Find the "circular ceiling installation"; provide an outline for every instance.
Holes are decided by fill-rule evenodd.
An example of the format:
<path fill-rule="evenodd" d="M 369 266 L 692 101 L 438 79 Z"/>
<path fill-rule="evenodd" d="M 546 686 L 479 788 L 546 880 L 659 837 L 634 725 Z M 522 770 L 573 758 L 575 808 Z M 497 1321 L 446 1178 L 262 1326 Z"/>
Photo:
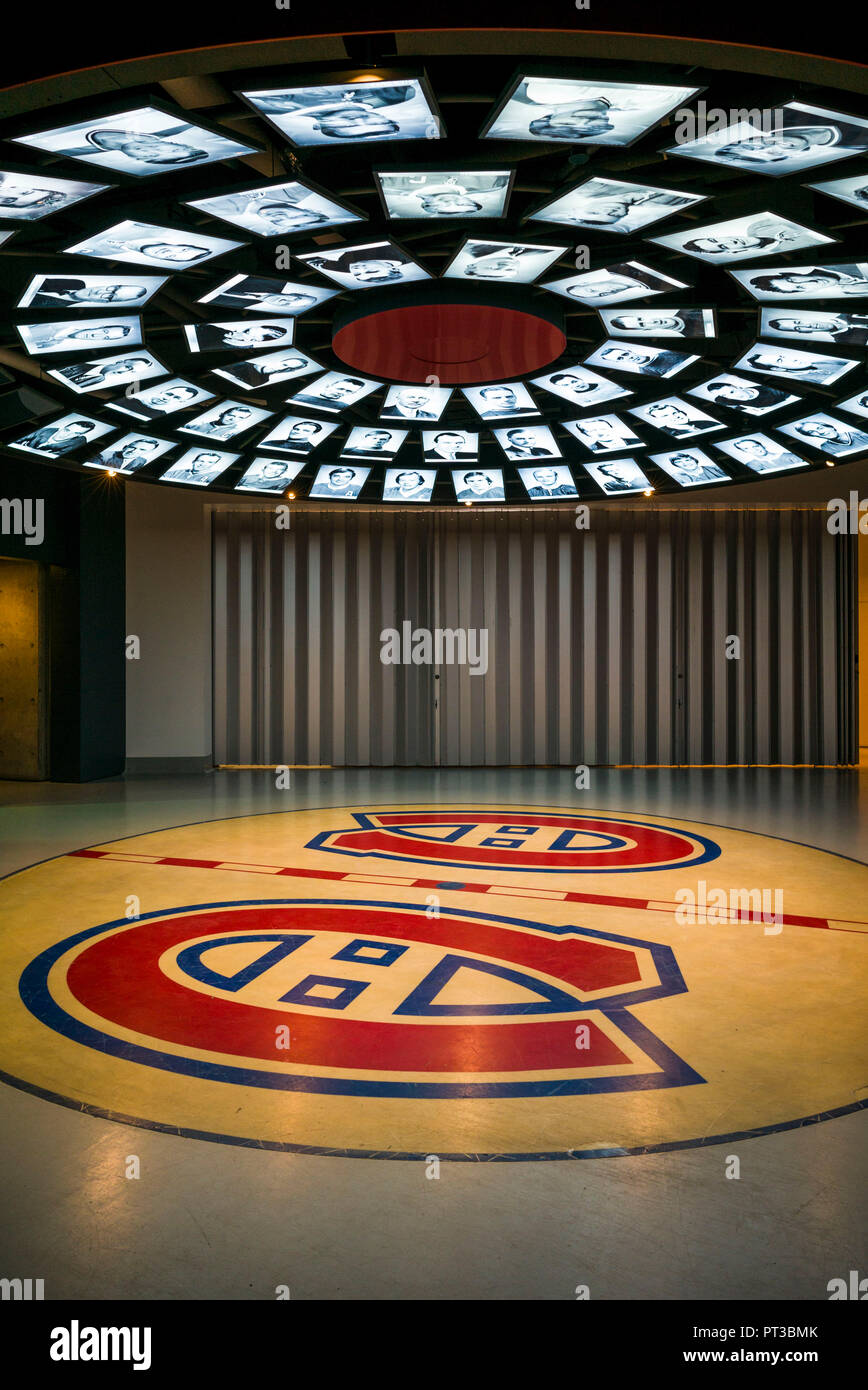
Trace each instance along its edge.
<path fill-rule="evenodd" d="M 864 213 L 868 203 L 868 112 L 829 88 L 792 89 L 776 79 L 661 64 L 596 59 L 537 62 L 482 54 L 432 56 L 423 68 L 219 69 L 218 49 L 206 92 L 191 84 L 180 107 L 159 83 L 6 119 L 0 130 L 0 287 L 3 309 L 0 451 L 11 457 L 220 492 L 347 503 L 563 502 L 708 488 L 844 463 L 868 456 L 868 271 Z"/>

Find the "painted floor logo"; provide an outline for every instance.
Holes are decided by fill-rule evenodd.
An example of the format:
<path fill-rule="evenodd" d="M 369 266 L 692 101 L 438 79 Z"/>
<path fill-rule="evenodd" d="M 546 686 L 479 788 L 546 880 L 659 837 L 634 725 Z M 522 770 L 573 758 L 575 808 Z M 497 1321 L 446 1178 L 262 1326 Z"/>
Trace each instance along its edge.
<path fill-rule="evenodd" d="M 275 811 L 171 828 L 74 851 L 0 880 L 0 1080 L 88 1114 L 181 1136 L 294 1152 L 382 1158 L 563 1159 L 629 1155 L 754 1137 L 861 1108 L 864 995 L 868 977 L 868 922 L 857 917 L 868 888 L 866 865 L 814 848 L 757 834 L 625 811 L 453 804 Z M 746 884 L 782 891 L 779 932 L 766 933 L 762 916 L 738 905 Z M 699 890 L 737 904 L 714 919 L 686 920 L 680 903 Z"/>

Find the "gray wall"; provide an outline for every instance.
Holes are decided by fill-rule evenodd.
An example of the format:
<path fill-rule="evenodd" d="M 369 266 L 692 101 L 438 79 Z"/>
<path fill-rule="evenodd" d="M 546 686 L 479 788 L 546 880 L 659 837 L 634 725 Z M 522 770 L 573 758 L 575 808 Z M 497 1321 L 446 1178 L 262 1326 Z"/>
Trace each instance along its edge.
<path fill-rule="evenodd" d="M 591 530 L 577 530 L 571 508 L 384 511 L 365 509 L 295 512 L 290 532 L 276 529 L 273 510 L 216 513 L 214 518 L 215 754 L 218 763 L 376 765 L 687 763 L 837 763 L 855 761 L 855 539 L 829 536 L 824 511 L 621 507 L 592 510 Z M 379 633 L 408 619 L 416 626 L 488 629 L 490 670 L 483 678 L 459 666 L 421 667 L 382 665 Z M 724 644 L 731 634 L 741 639 L 741 659 L 727 661 Z"/>

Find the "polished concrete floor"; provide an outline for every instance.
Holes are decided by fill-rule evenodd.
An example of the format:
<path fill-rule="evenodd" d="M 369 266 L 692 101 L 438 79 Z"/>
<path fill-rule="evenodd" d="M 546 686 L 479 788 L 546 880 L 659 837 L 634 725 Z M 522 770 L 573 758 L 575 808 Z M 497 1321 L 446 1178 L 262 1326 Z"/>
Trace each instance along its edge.
<path fill-rule="evenodd" d="M 827 1281 L 866 1267 L 865 1111 L 737 1142 L 740 1181 L 726 1178 L 727 1144 L 580 1162 L 444 1163 L 435 1182 L 422 1163 L 261 1151 L 130 1127 L 63 1107 L 11 1086 L 0 1086 L 0 1173 L 5 1207 L 0 1252 L 0 1276 L 45 1278 L 47 1298 L 270 1299 L 277 1285 L 289 1285 L 293 1299 L 573 1299 L 578 1285 L 588 1285 L 592 1299 L 825 1299 Z M 269 772 L 218 773 L 196 778 L 116 780 L 82 786 L 8 783 L 0 786 L 0 872 L 5 874 L 77 848 L 204 821 L 314 807 L 485 802 L 532 806 L 576 805 L 571 771 L 297 771 L 290 790 L 277 790 Z M 594 808 L 764 833 L 868 862 L 868 772 L 750 771 L 591 771 Z M 118 1180 L 131 1154 L 141 1162 L 138 1182 Z M 62 935 L 64 903 L 56 902 L 58 935 Z"/>

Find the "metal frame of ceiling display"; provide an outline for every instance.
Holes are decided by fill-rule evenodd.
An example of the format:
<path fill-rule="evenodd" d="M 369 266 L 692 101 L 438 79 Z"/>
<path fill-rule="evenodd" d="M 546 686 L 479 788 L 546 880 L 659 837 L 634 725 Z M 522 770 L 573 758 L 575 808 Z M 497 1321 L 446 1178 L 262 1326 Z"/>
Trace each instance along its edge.
<path fill-rule="evenodd" d="M 157 83 L 13 117 L 0 124 L 0 289 L 2 304 L 0 451 L 11 457 L 229 494 L 398 505 L 590 501 L 707 488 L 864 459 L 868 453 L 868 237 L 868 108 L 848 93 L 726 71 L 597 59 L 538 62 L 466 52 L 413 68 L 253 67 L 209 74 L 206 101 L 181 107 Z"/>

